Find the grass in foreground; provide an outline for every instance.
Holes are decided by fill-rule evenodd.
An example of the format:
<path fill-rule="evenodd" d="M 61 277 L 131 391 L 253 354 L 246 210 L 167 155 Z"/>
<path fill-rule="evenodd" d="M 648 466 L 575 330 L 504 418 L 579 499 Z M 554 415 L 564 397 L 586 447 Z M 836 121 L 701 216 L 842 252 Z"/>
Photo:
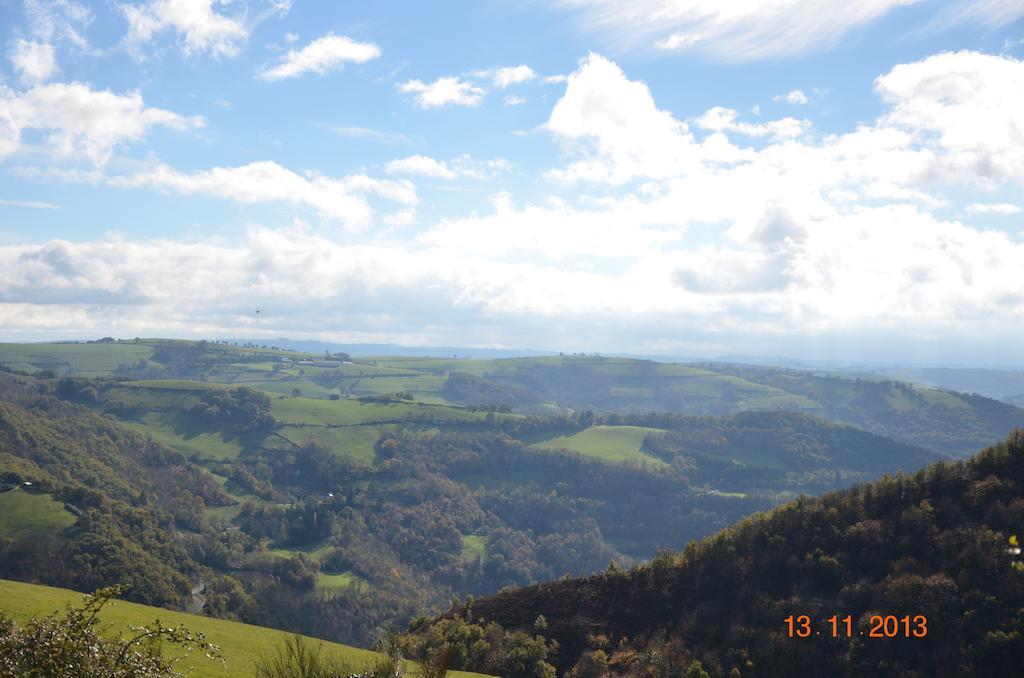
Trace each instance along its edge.
<path fill-rule="evenodd" d="M 127 633 L 129 626 L 148 624 L 159 618 L 162 626 L 186 625 L 191 631 L 204 633 L 209 641 L 220 646 L 225 661 L 223 665 L 198 655 L 190 655 L 188 661 L 179 666 L 180 671 L 190 665 L 195 668 L 187 674 L 195 677 L 247 676 L 252 675 L 256 661 L 293 635 L 286 632 L 251 625 L 178 612 L 118 600 L 100 614 L 109 634 Z M 0 608 L 19 623 L 60 610 L 67 604 L 79 605 L 83 594 L 69 590 L 0 579 Z M 374 663 L 381 656 L 371 651 L 323 641 L 323 653 L 353 667 L 360 667 Z M 450 676 L 474 676 L 479 674 L 451 671 Z M 320 644 L 319 640 L 307 639 L 309 643 Z"/>

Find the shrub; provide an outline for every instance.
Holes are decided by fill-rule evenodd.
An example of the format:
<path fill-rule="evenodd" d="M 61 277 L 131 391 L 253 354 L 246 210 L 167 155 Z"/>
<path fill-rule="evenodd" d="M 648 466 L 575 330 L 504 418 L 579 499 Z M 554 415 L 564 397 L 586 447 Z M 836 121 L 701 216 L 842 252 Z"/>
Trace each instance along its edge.
<path fill-rule="evenodd" d="M 132 628 L 132 637 L 111 639 L 100 636 L 99 613 L 110 600 L 124 591 L 124 587 L 107 587 L 85 596 L 81 607 L 68 606 L 63 617 L 57 617 L 55 613 L 40 619 L 33 619 L 21 627 L 0 612 L 0 676 L 61 676 L 67 678 L 91 678 L 98 676 L 113 678 L 149 678 L 181 675 L 174 669 L 174 661 L 161 657 L 161 648 L 164 642 L 189 649 L 199 648 L 211 659 L 221 661 L 219 648 L 207 641 L 202 633 L 192 634 L 185 626 L 163 627 L 157 619 L 152 625 Z"/>

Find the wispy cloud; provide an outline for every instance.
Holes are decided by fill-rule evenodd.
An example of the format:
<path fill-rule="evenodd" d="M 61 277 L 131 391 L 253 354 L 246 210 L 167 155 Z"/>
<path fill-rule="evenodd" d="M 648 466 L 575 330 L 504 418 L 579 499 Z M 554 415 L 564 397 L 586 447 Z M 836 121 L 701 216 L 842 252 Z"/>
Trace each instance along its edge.
<path fill-rule="evenodd" d="M 385 143 L 398 143 L 406 141 L 408 138 L 405 134 L 401 133 L 359 126 L 331 125 L 325 124 L 319 126 L 323 129 L 337 135 L 344 137 L 358 139 L 369 139 Z"/>
<path fill-rule="evenodd" d="M 971 203 L 964 210 L 965 213 L 970 215 L 979 214 L 1014 215 L 1022 213 L 1024 210 L 1021 206 L 1009 203 Z"/>
<path fill-rule="evenodd" d="M 217 167 L 204 171 L 184 172 L 162 165 L 138 173 L 103 178 L 106 183 L 127 188 L 155 188 L 183 194 L 202 194 L 236 201 L 243 204 L 282 203 L 312 209 L 324 219 L 338 222 L 351 231 L 361 231 L 371 224 L 373 210 L 366 196 L 371 195 L 411 208 L 419 202 L 415 188 L 410 182 L 375 179 L 362 174 L 334 178 L 310 171 L 299 174 L 271 161 L 260 161 L 241 166 Z"/>
<path fill-rule="evenodd" d="M 0 198 L 0 205 L 33 209 L 44 209 L 53 210 L 60 209 L 59 206 L 51 203 L 34 201 L 16 200 L 6 199 Z"/>
<path fill-rule="evenodd" d="M 675 50 L 698 50 L 721 60 L 740 61 L 786 56 L 832 47 L 851 31 L 868 24 L 903 6 L 914 4 L 919 0 L 866 0 L 858 3 L 845 0 L 793 0 L 786 2 L 722 2 L 718 0 L 556 0 L 556 4 L 574 13 L 583 29 L 605 34 L 617 45 L 628 48 Z"/>

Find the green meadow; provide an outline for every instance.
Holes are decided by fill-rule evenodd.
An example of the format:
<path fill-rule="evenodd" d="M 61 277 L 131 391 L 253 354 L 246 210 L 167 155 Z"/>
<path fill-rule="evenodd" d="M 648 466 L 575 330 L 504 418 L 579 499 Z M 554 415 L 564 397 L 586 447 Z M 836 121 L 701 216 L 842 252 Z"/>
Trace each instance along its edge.
<path fill-rule="evenodd" d="M 594 426 L 568 436 L 559 436 L 533 441 L 532 447 L 536 449 L 564 449 L 576 452 L 582 455 L 613 463 L 633 461 L 660 466 L 665 464 L 662 460 L 644 453 L 641 449 L 646 434 L 659 430 L 651 428 L 632 426 Z"/>
<path fill-rule="evenodd" d="M 191 631 L 204 633 L 209 641 L 220 646 L 225 661 L 220 663 L 207 659 L 200 653 L 194 653 L 186 656 L 179 650 L 169 655 L 184 657 L 178 669 L 196 678 L 211 677 L 238 677 L 251 675 L 254 663 L 262 654 L 269 653 L 290 635 L 286 632 L 241 623 L 178 612 L 122 601 L 115 601 L 101 613 L 101 620 L 106 626 L 110 635 L 128 634 L 131 625 L 149 624 L 158 618 L 163 625 L 185 624 Z M 67 604 L 79 604 L 83 594 L 69 590 L 0 579 L 0 609 L 19 623 L 57 611 L 62 611 Z M 345 662 L 355 669 L 373 662 L 377 655 L 371 651 L 309 638 L 311 643 L 322 643 L 324 652 Z M 483 675 L 465 672 L 449 672 L 451 676 L 476 676 Z"/>
<path fill-rule="evenodd" d="M 63 503 L 52 498 L 50 494 L 23 491 L 20 487 L 0 493 L 0 537 L 16 538 L 26 534 L 51 534 L 59 532 L 71 526 L 76 520 L 75 516 L 65 509 Z"/>

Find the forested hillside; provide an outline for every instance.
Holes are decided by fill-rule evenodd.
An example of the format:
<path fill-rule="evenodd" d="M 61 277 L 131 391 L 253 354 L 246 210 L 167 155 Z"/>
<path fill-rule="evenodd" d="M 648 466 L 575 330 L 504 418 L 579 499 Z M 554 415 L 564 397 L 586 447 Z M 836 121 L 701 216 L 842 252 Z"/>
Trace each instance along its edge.
<path fill-rule="evenodd" d="M 962 462 L 939 462 L 910 475 L 900 475 L 814 498 L 802 497 L 783 507 L 745 519 L 711 537 L 688 544 L 680 553 L 662 555 L 632 571 L 612 570 L 587 578 L 555 581 L 455 606 L 442 621 L 420 622 L 406 640 L 411 648 L 459 642 L 490 623 L 540 636 L 551 650 L 549 659 L 570 676 L 666 676 L 671 675 L 770 676 L 812 675 L 975 676 L 1019 675 L 1024 653 L 1024 568 L 1020 553 L 1020 531 L 1024 521 L 1024 434 L 1015 431 L 1006 441 Z"/>

